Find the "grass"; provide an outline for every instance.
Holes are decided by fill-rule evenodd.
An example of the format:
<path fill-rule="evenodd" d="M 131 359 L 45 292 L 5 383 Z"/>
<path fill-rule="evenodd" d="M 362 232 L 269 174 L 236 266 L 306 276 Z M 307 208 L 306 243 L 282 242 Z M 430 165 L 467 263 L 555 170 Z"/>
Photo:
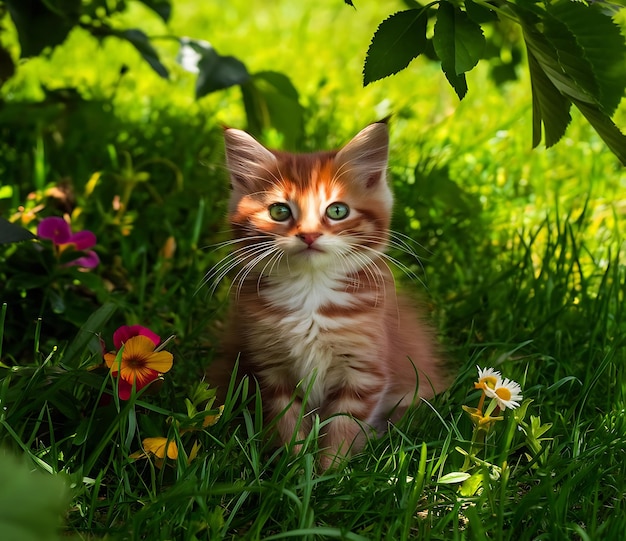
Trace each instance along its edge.
<path fill-rule="evenodd" d="M 424 285 L 401 277 L 404 287 L 421 289 L 448 357 L 459 374 L 448 392 L 414 412 L 338 470 L 320 474 L 315 465 L 317 424 L 298 455 L 267 445 L 258 396 L 246 407 L 229 398 L 217 423 L 202 429 L 200 420 L 216 409 L 202 379 L 226 305 L 226 286 L 211 296 L 197 286 L 222 254 L 210 247 L 223 239 L 226 187 L 219 125 L 245 125 L 243 110 L 237 89 L 193 101 L 193 78 L 174 67 L 169 43 L 158 44 L 174 70 L 172 82 L 161 81 L 125 47 L 110 41 L 98 46 L 79 33 L 50 57 L 25 64 L 16 78 L 1 89 L 6 103 L 0 114 L 0 212 L 33 230 L 41 216 L 69 214 L 74 228 L 94 230 L 102 264 L 89 273 L 58 265 L 50 245 L 35 243 L 7 244 L 0 249 L 0 446 L 43 477 L 19 476 L 24 500 L 0 493 L 0 533 L 23 506 L 35 517 L 50 499 L 31 503 L 33 494 L 70 493 L 63 521 L 64 536 L 77 539 L 462 539 L 619 539 L 626 525 L 626 375 L 626 268 L 623 250 L 625 174 L 615 159 L 577 116 L 563 141 L 551 149 L 530 150 L 530 104 L 527 80 L 496 88 L 482 69 L 471 75 L 469 96 L 459 105 L 435 66 L 418 62 L 407 73 L 361 89 L 361 60 L 376 23 L 393 11 L 393 5 L 358 5 L 357 12 L 331 1 L 302 6 L 293 2 L 221 4 L 177 2 L 170 31 L 210 40 L 221 53 L 239 55 L 253 71 L 274 68 L 291 76 L 307 109 L 304 149 L 338 146 L 366 124 L 393 111 L 391 173 L 397 200 L 394 227 L 420 244 L 421 265 L 411 267 Z M 174 355 L 174 366 L 158 389 L 151 389 L 121 402 L 103 364 L 99 335 L 111 351 L 113 331 L 122 324 L 145 324 L 163 337 L 177 336 L 167 347 Z M 522 385 L 525 399 L 533 400 L 498 423 L 470 471 L 471 482 L 449 482 L 463 467 L 474 429 L 462 405 L 475 407 L 480 393 L 473 387 L 476 366 L 493 366 Z M 160 468 L 154 458 L 131 459 L 144 438 L 161 436 L 176 442 L 180 454 Z M 76 86 L 89 101 L 49 101 L 34 108 L 20 101 L 42 97 L 40 80 L 50 88 Z M 127 19 L 161 35 L 169 31 L 136 6 Z M 41 486 L 52 478 L 66 481 L 54 489 Z M 122 59 L 132 69 L 118 81 Z M 284 46 L 270 47 L 279 35 Z"/>

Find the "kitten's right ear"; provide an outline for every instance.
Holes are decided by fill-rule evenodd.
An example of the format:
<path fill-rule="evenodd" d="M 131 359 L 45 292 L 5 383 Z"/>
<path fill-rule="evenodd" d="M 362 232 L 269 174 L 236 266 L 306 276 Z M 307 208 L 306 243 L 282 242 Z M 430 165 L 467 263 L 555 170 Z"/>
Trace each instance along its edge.
<path fill-rule="evenodd" d="M 387 167 L 389 140 L 388 128 L 385 121 L 371 124 L 362 130 L 337 153 L 335 160 L 336 165 L 339 171 L 350 170 L 357 178 L 362 179 L 367 188 L 379 185 L 381 178 L 384 182 Z"/>
<path fill-rule="evenodd" d="M 247 191 L 262 179 L 262 173 L 267 171 L 268 167 L 276 163 L 276 156 L 246 132 L 237 129 L 227 128 L 224 133 L 227 167 L 229 171 L 233 188 L 239 188 Z"/>

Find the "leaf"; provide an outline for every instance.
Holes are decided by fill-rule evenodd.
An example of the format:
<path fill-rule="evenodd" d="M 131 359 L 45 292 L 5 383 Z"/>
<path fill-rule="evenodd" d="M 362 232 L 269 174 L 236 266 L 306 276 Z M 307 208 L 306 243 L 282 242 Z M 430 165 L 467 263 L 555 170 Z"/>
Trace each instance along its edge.
<path fill-rule="evenodd" d="M 1 46 L 0 47 L 0 87 L 15 74 L 15 65 L 12 57 L 8 50 Z"/>
<path fill-rule="evenodd" d="M 548 40 L 556 46 L 560 63 L 564 71 L 570 75 L 578 85 L 590 92 L 603 111 L 609 116 L 614 113 L 623 95 L 626 83 L 626 41 L 619 28 L 610 17 L 605 14 L 600 6 L 594 4 L 590 5 L 562 0 L 553 4 L 548 2 L 544 31 Z M 558 37 L 567 35 L 569 39 L 560 47 Z"/>
<path fill-rule="evenodd" d="M 465 0 L 465 9 L 467 14 L 471 20 L 479 24 L 487 22 L 498 21 L 498 16 L 496 12 L 483 5 L 478 4 L 472 0 Z"/>
<path fill-rule="evenodd" d="M 540 144 L 542 136 L 542 125 L 545 132 L 545 141 L 546 147 L 550 147 L 560 140 L 571 120 L 569 112 L 572 103 L 560 93 L 543 70 L 541 66 L 529 48 L 528 53 L 528 63 L 531 79 L 533 126 L 533 138 L 532 142 L 533 148 Z"/>
<path fill-rule="evenodd" d="M 448 484 L 461 483 L 465 481 L 471 477 L 470 473 L 464 472 L 451 472 L 441 477 L 438 481 L 439 484 Z"/>
<path fill-rule="evenodd" d="M 363 83 L 365 87 L 370 83 L 396 73 L 407 67 L 412 60 L 425 51 L 427 44 L 426 31 L 428 16 L 426 7 L 419 9 L 410 9 L 393 14 L 379 25 L 373 37 L 367 52 L 363 72 Z"/>
<path fill-rule="evenodd" d="M 35 541 L 52 541 L 59 540 L 58 530 L 62 523 L 62 518 L 70 502 L 70 493 L 68 485 L 61 476 L 48 474 L 38 471 L 32 471 L 32 467 L 3 451 L 0 455 L 0 531 L 4 540 Z"/>
<path fill-rule="evenodd" d="M 172 9 L 171 2 L 168 0 L 139 0 L 144 4 L 156 13 L 164 22 L 168 22 L 170 18 Z"/>
<path fill-rule="evenodd" d="M 546 14 L 543 25 L 545 38 L 554 50 L 554 57 L 567 80 L 560 78 L 555 82 L 565 95 L 576 94 L 580 100 L 593 102 L 597 99 L 593 97 L 599 95 L 599 88 L 594 73 L 593 67 L 585 57 L 585 55 L 576 38 L 562 22 Z"/>
<path fill-rule="evenodd" d="M 100 352 L 100 346 L 99 333 L 103 330 L 105 325 L 115 312 L 118 309 L 114 303 L 106 303 L 93 313 L 89 317 L 81 327 L 76 336 L 64 352 L 63 357 L 63 362 L 66 366 L 77 367 L 81 365 L 82 356 L 88 345 L 92 353 Z"/>
<path fill-rule="evenodd" d="M 485 48 L 485 39 L 481 27 L 469 18 L 468 14 L 455 7 L 447 2 L 440 2 L 437 14 L 437 21 L 434 28 L 433 43 L 436 52 L 442 64 L 443 71 L 452 75 L 460 75 L 472 69 L 479 61 Z"/>
<path fill-rule="evenodd" d="M 574 103 L 603 140 L 624 166 L 626 166 L 626 137 L 609 117 L 597 107 L 585 103 L 574 101 Z"/>
<path fill-rule="evenodd" d="M 471 497 L 476 495 L 481 489 L 483 484 L 484 477 L 482 471 L 479 470 L 466 479 L 459 488 L 459 492 L 461 496 L 467 497 Z"/>
<path fill-rule="evenodd" d="M 166 79 L 169 77 L 169 73 L 166 67 L 162 64 L 156 51 L 152 45 L 147 35 L 142 31 L 138 29 L 128 29 L 130 30 L 118 31 L 113 31 L 112 34 L 117 36 L 130 42 L 150 65 L 157 74 Z"/>
<path fill-rule="evenodd" d="M 196 98 L 198 99 L 212 92 L 220 90 L 236 85 L 244 84 L 250 77 L 246 67 L 241 61 L 234 57 L 221 55 L 206 41 L 184 38 L 180 40 L 181 48 L 179 55 L 179 63 L 183 57 L 187 62 L 182 66 L 190 71 L 194 71 L 191 67 L 195 61 L 198 75 L 196 83 Z M 195 52 L 195 58 L 191 51 Z"/>
<path fill-rule="evenodd" d="M 78 22 L 80 14 L 81 0 L 61 0 L 55 3 L 55 10 L 48 8 L 48 2 L 41 0 L 6 0 L 9 13 L 17 30 L 20 47 L 20 57 L 25 58 L 37 56 L 47 47 L 55 47 L 64 41 L 71 30 Z"/>
<path fill-rule="evenodd" d="M 580 22 L 579 15 L 570 18 L 560 11 L 556 12 L 569 26 L 557 19 L 550 13 L 543 15 L 515 6 L 514 10 L 519 17 L 527 47 L 533 97 L 533 147 L 540 142 L 542 125 L 545 132 L 545 140 L 547 148 L 556 143 L 563 135 L 571 119 L 569 112 L 572 102 L 578 108 L 621 162 L 626 165 L 626 138 L 610 118 L 606 111 L 613 110 L 617 97 L 623 94 L 626 83 L 626 75 L 621 75 L 626 69 L 623 65 L 623 51 L 621 63 L 599 59 L 598 52 L 591 51 L 597 46 L 606 57 L 612 57 L 612 52 L 604 51 L 604 43 L 591 36 Z M 599 19 L 591 17 L 597 26 L 594 31 L 612 32 L 613 23 L 609 22 L 598 23 Z M 587 59 L 588 53 L 612 75 L 598 75 L 598 67 Z M 608 43 L 622 50 L 626 48 L 622 37 L 618 41 L 609 39 Z M 572 28 L 586 37 L 580 39 L 573 33 Z M 549 39 L 541 30 L 549 34 Z M 588 49 L 582 46 L 583 41 Z"/>
<path fill-rule="evenodd" d="M 268 128 L 274 128 L 284 136 L 284 144 L 286 148 L 295 148 L 299 139 L 302 137 L 304 128 L 304 110 L 299 101 L 299 94 L 288 77 L 278 72 L 265 71 L 254 74 L 251 79 L 241 86 L 248 125 L 248 130 L 252 135 L 259 136 Z"/>
<path fill-rule="evenodd" d="M 0 216 L 0 244 L 5 244 L 19 242 L 36 238 L 36 236 L 26 229 L 10 222 Z"/>
<path fill-rule="evenodd" d="M 465 74 L 456 75 L 450 72 L 443 71 L 446 78 L 455 91 L 460 100 L 464 98 L 467 93 L 468 89 Z"/>

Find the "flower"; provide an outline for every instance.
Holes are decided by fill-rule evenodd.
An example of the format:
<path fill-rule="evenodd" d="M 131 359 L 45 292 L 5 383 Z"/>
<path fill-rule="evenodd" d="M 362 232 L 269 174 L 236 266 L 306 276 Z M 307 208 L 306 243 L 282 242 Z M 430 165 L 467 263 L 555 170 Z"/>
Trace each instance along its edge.
<path fill-rule="evenodd" d="M 155 351 L 156 344 L 152 339 L 144 335 L 139 335 L 128 338 L 123 344 L 123 349 L 117 353 L 111 352 L 104 355 L 105 361 L 113 376 L 119 375 L 118 382 L 118 394 L 121 399 L 128 399 L 132 391 L 133 383 L 138 391 L 158 378 L 161 374 L 170 370 L 173 363 L 173 355 L 165 351 Z"/>
<path fill-rule="evenodd" d="M 498 421 L 505 419 L 500 416 L 493 417 L 489 414 L 484 414 L 480 409 L 476 408 L 472 408 L 466 405 L 462 405 L 462 409 L 468 413 L 475 427 L 483 430 L 490 431 L 495 422 Z"/>
<path fill-rule="evenodd" d="M 68 266 L 77 266 L 85 268 L 95 268 L 100 262 L 98 255 L 94 251 L 88 249 L 96 245 L 97 240 L 95 234 L 89 230 L 85 230 L 72 233 L 70 226 L 63 218 L 54 216 L 45 218 L 38 224 L 37 235 L 41 238 L 51 240 L 58 249 L 59 253 L 66 249 L 71 247 L 75 250 L 85 252 L 85 256 L 77 257 L 65 264 Z"/>
<path fill-rule="evenodd" d="M 163 437 L 150 437 L 142 440 L 143 451 L 136 452 L 130 455 L 130 458 L 136 459 L 143 458 L 147 458 L 150 456 L 155 456 L 155 462 L 158 468 L 162 467 L 166 456 L 169 458 L 174 460 L 178 458 L 178 448 L 176 442 Z"/>
<path fill-rule="evenodd" d="M 503 410 L 507 408 L 514 409 L 520 406 L 520 402 L 523 398 L 521 391 L 521 387 L 518 383 L 507 378 L 498 380 L 493 388 L 486 386 L 483 390 L 487 396 L 496 400 L 499 408 Z"/>
<path fill-rule="evenodd" d="M 55 245 L 61 245 L 68 242 L 71 235 L 70 226 L 62 218 L 53 216 L 44 219 L 38 224 L 37 231 L 38 237 L 52 240 Z"/>
<path fill-rule="evenodd" d="M 501 379 L 501 373 L 497 371 L 492 368 L 488 368 L 482 369 L 477 365 L 478 373 L 478 382 L 475 383 L 475 388 L 484 390 L 488 387 L 493 388 L 497 382 Z"/>
<path fill-rule="evenodd" d="M 113 335 L 113 340 L 115 348 L 119 350 L 126 341 L 135 336 L 147 336 L 157 347 L 161 340 L 158 335 L 146 327 L 139 325 L 135 325 L 129 326 L 125 325 L 118 328 Z"/>
<path fill-rule="evenodd" d="M 150 438 L 145 438 L 142 443 L 145 453 L 154 455 L 158 458 L 165 458 L 165 454 L 170 459 L 178 459 L 178 449 L 175 441 L 169 441 L 164 437 L 152 437 Z"/>
<path fill-rule="evenodd" d="M 205 416 L 202 427 L 206 428 L 214 425 L 218 422 L 222 415 L 224 409 L 224 405 L 220 405 L 218 409 L 218 413 L 217 414 L 209 415 Z"/>

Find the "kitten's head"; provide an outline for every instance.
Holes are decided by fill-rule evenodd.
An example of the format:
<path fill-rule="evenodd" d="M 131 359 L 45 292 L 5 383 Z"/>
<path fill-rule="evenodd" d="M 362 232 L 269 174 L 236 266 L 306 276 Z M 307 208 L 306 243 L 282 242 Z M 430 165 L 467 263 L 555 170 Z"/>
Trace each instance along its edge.
<path fill-rule="evenodd" d="M 259 252 L 240 251 L 253 260 L 262 255 L 260 245 L 265 246 L 278 260 L 285 256 L 289 266 L 302 264 L 314 267 L 339 264 L 357 269 L 367 265 L 386 246 L 392 206 L 392 196 L 386 180 L 388 148 L 388 129 L 385 123 L 374 123 L 365 128 L 340 150 L 307 154 L 295 154 L 268 150 L 245 132 L 234 129 L 225 129 L 226 157 L 232 188 L 229 210 L 229 220 L 236 233 L 246 244 L 259 246 Z"/>

